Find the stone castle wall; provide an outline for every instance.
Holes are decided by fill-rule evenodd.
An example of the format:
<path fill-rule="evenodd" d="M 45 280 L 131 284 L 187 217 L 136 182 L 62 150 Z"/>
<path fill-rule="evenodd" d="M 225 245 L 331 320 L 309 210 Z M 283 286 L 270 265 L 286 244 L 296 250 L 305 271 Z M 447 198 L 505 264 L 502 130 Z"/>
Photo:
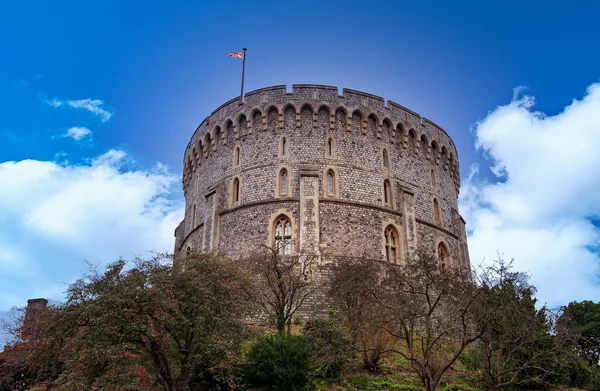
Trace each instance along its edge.
<path fill-rule="evenodd" d="M 210 114 L 195 131 L 185 151 L 183 181 L 186 204 L 185 218 L 176 231 L 175 254 L 219 248 L 233 258 L 242 258 L 260 246 L 274 246 L 274 220 L 284 214 L 292 223 L 292 254 L 309 253 L 318 254 L 321 266 L 341 257 L 363 257 L 380 260 L 387 260 L 385 229 L 392 225 L 399 235 L 397 264 L 405 262 L 413 251 L 419 249 L 438 255 L 441 242 L 449 252 L 449 268 L 469 268 L 465 224 L 457 209 L 457 200 L 460 183 L 457 153 L 453 142 L 443 129 L 427 119 L 395 103 L 367 93 L 345 89 L 340 96 L 336 87 L 313 85 L 293 85 L 291 94 L 282 86 L 269 87 L 247 93 L 243 103 L 236 99 L 229 101 Z M 287 171 L 288 187 L 286 194 L 281 193 L 281 169 Z M 329 169 L 334 176 L 333 188 L 329 189 L 327 177 Z M 389 187 L 389 202 L 385 202 L 384 181 Z M 235 180 L 239 183 L 238 201 L 235 194 Z M 436 222 L 435 203 L 440 210 Z M 286 154 L 282 150 L 285 137 Z M 235 160 L 239 149 L 239 163 Z"/>

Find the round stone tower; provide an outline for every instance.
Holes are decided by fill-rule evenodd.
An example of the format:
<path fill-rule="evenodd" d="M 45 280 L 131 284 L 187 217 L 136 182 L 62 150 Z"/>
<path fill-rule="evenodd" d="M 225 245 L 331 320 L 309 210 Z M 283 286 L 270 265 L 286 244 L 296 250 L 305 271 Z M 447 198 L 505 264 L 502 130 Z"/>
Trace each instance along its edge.
<path fill-rule="evenodd" d="M 442 268 L 470 269 L 465 224 L 456 207 L 460 182 L 457 155 L 454 143 L 442 128 L 401 105 L 367 93 L 346 89 L 340 95 L 336 87 L 316 85 L 293 85 L 291 93 L 286 92 L 286 86 L 269 87 L 247 93 L 242 104 L 238 98 L 224 104 L 211 113 L 195 131 L 185 151 L 183 181 L 186 204 L 185 218 L 176 229 L 175 257 L 190 251 L 222 250 L 233 259 L 242 258 L 262 246 L 272 247 L 282 254 L 315 254 L 323 267 L 337 260 L 360 257 L 403 264 L 415 250 L 422 250 L 435 254 Z"/>

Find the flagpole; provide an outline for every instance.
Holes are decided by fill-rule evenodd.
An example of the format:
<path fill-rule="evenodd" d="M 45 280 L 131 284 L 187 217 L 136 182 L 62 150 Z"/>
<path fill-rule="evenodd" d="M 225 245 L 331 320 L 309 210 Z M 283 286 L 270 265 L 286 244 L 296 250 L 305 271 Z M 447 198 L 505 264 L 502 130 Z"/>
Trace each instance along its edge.
<path fill-rule="evenodd" d="M 243 48 L 243 58 L 242 75 L 241 84 L 240 103 L 241 104 L 243 103 L 243 99 L 244 83 L 245 65 L 246 58 L 246 54 L 247 48 Z"/>

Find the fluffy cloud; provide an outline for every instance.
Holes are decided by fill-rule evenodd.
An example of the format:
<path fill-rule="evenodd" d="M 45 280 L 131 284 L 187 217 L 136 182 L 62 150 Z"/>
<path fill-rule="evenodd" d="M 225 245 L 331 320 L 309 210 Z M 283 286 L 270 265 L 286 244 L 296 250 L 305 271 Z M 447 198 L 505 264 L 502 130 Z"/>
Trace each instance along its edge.
<path fill-rule="evenodd" d="M 98 99 L 91 99 L 91 98 L 76 100 L 68 100 L 62 101 L 55 98 L 50 100 L 46 100 L 46 103 L 51 106 L 56 108 L 61 107 L 69 107 L 77 109 L 82 109 L 90 112 L 94 114 L 99 117 L 102 122 L 106 122 L 112 117 L 113 113 L 103 108 L 104 102 Z"/>
<path fill-rule="evenodd" d="M 84 127 L 72 127 L 67 130 L 65 134 L 63 134 L 63 137 L 68 137 L 72 138 L 77 141 L 81 140 L 85 137 L 92 134 L 92 131 Z"/>
<path fill-rule="evenodd" d="M 494 259 L 498 250 L 506 258 L 515 258 L 516 267 L 531 274 L 533 283 L 537 285 L 539 298 L 551 306 L 563 305 L 573 300 L 598 300 L 600 296 L 600 281 L 598 277 L 600 257 L 600 154 L 598 150 L 600 143 L 600 84 L 592 84 L 582 99 L 574 101 L 560 113 L 550 116 L 534 110 L 535 99 L 530 96 L 519 96 L 520 90 L 516 90 L 515 96 L 511 102 L 492 111 L 475 127 L 476 146 L 488 156 L 492 163 L 493 181 L 482 181 L 475 166 L 461 190 L 460 207 L 469 225 L 469 246 L 472 261 L 476 263 L 484 259 Z"/>
<path fill-rule="evenodd" d="M 14 305 L 24 305 L 29 297 L 44 297 L 60 300 L 67 285 L 87 269 L 85 261 L 95 265 L 102 265 L 120 258 L 146 254 L 148 250 L 173 251 L 174 229 L 183 216 L 183 205 L 179 198 L 174 199 L 171 191 L 177 187 L 180 178 L 170 173 L 165 166 L 158 164 L 150 169 L 127 169 L 135 165 L 123 151 L 113 150 L 79 165 L 46 161 L 28 160 L 0 163 L 0 266 L 0 312 Z"/>

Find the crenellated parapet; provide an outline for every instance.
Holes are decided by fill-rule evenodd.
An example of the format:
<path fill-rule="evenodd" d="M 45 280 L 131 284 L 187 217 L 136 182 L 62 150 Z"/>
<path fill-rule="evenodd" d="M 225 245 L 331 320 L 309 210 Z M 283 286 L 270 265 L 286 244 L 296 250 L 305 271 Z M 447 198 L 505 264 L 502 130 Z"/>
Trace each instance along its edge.
<path fill-rule="evenodd" d="M 265 132 L 270 128 L 283 129 L 286 114 L 295 118 L 295 127 L 300 130 L 302 113 L 311 118 L 316 127 L 320 115 L 328 116 L 330 130 L 333 130 L 337 120 L 343 119 L 346 132 L 359 132 L 362 136 L 380 139 L 385 136 L 393 146 L 405 154 L 412 154 L 442 167 L 452 177 L 457 193 L 460 186 L 459 170 L 456 149 L 452 140 L 442 128 L 428 119 L 392 101 L 386 101 L 381 97 L 363 92 L 344 88 L 340 95 L 337 87 L 305 84 L 294 84 L 291 92 L 287 92 L 285 85 L 268 87 L 249 92 L 245 96 L 244 102 L 240 104 L 238 98 L 230 100 L 217 108 L 200 124 L 194 133 L 185 151 L 183 183 L 185 190 L 190 182 L 191 177 L 211 151 L 216 153 L 219 143 L 226 145 L 232 133 L 234 140 L 239 140 L 241 134 L 251 134 L 255 132 Z"/>

